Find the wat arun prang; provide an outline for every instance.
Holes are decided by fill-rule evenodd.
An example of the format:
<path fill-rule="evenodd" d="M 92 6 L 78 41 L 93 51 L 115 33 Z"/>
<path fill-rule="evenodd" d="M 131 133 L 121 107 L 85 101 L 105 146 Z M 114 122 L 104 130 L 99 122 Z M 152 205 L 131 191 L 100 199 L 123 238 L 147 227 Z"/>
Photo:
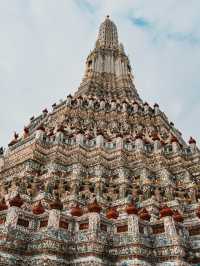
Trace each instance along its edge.
<path fill-rule="evenodd" d="M 29 124 L 25 126 L 22 134 L 16 134 L 6 149 L 0 149 L 0 265 L 77 265 L 101 265 L 116 266 L 139 265 L 200 265 L 200 188 L 199 184 L 200 174 L 200 152 L 196 145 L 196 141 L 192 138 L 186 144 L 180 133 L 159 108 L 158 104 L 151 106 L 140 98 L 135 87 L 130 63 L 122 44 L 119 44 L 116 25 L 107 17 L 101 25 L 94 50 L 87 57 L 84 77 L 74 96 L 69 95 L 62 103 L 52 105 L 52 111 L 44 109 L 41 115 L 31 118 Z"/>

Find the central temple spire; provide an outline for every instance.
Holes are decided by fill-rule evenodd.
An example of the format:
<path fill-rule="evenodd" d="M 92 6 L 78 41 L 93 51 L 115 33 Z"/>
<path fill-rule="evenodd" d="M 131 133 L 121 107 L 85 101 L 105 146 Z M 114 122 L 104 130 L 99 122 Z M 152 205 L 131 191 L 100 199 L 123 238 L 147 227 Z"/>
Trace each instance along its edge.
<path fill-rule="evenodd" d="M 98 37 L 97 41 L 97 45 L 99 45 L 99 47 L 106 48 L 114 48 L 114 49 L 118 48 L 118 37 L 117 28 L 115 24 L 111 21 L 108 15 L 107 16 L 104 22 L 100 25 Z"/>
<path fill-rule="evenodd" d="M 123 100 L 127 98 L 134 101 L 134 100 L 141 101 L 133 83 L 133 76 L 129 59 L 126 54 L 124 50 L 123 46 L 118 40 L 118 35 L 117 28 L 114 22 L 107 16 L 100 26 L 95 47 L 88 57 L 87 57 L 84 77 L 76 94 L 77 95 L 83 94 L 103 97 L 116 98 Z"/>

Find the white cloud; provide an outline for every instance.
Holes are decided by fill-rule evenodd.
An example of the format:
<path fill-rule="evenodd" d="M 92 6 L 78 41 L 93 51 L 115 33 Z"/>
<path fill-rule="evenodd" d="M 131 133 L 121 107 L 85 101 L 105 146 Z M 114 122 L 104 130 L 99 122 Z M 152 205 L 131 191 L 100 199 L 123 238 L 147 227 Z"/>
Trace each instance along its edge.
<path fill-rule="evenodd" d="M 30 116 L 39 112 L 45 107 L 49 106 L 77 88 L 79 84 L 84 71 L 84 63 L 89 51 L 93 48 L 99 24 L 108 13 L 116 23 L 119 30 L 119 35 L 131 60 L 138 90 L 144 100 L 148 100 L 151 104 L 158 102 L 160 106 L 186 137 L 192 135 L 199 140 L 200 128 L 196 126 L 200 112 L 199 88 L 200 82 L 199 74 L 200 64 L 200 32 L 199 28 L 200 18 L 198 14 L 200 4 L 199 0 L 169 0 L 165 1 L 155 0 L 150 1 L 146 0 L 73 0 L 30 0 L 24 1 L 8 0 L 0 2 L 0 90 L 1 94 L 0 117 L 0 143 L 5 144 L 9 141 L 14 130 L 21 130 Z M 131 18 L 143 18 L 150 24 L 152 28 L 139 27 L 131 22 Z"/>

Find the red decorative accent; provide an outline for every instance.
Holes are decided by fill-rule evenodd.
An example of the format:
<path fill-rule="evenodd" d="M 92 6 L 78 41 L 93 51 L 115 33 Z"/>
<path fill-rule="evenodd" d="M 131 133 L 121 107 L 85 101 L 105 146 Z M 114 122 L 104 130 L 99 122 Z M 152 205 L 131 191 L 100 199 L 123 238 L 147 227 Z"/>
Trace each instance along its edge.
<path fill-rule="evenodd" d="M 89 228 L 89 224 L 87 223 L 83 223 L 79 225 L 79 230 L 87 230 Z"/>
<path fill-rule="evenodd" d="M 166 144 L 162 139 L 161 141 L 161 145 L 165 146 Z"/>
<path fill-rule="evenodd" d="M 188 140 L 189 144 L 196 144 L 196 140 L 194 138 L 190 137 L 189 142 Z"/>
<path fill-rule="evenodd" d="M 83 212 L 81 208 L 80 208 L 78 204 L 77 203 L 76 207 L 72 207 L 71 211 L 71 215 L 73 216 L 77 216 L 78 217 L 82 216 Z"/>
<path fill-rule="evenodd" d="M 3 198 L 0 203 L 0 211 L 2 211 L 8 209 L 8 206 L 7 206 L 4 198 Z"/>
<path fill-rule="evenodd" d="M 140 219 L 144 220 L 149 221 L 151 217 L 147 210 L 145 209 L 147 208 L 143 208 L 139 213 L 139 215 Z"/>
<path fill-rule="evenodd" d="M 152 136 L 152 140 L 154 141 L 158 140 L 159 142 L 160 139 L 157 132 L 155 132 Z"/>
<path fill-rule="evenodd" d="M 173 216 L 174 213 L 172 209 L 167 206 L 164 206 L 160 211 L 160 216 L 161 218 L 169 216 Z"/>
<path fill-rule="evenodd" d="M 126 211 L 128 215 L 132 215 L 133 214 L 137 215 L 138 214 L 138 210 L 134 203 L 130 203 L 126 208 Z"/>
<path fill-rule="evenodd" d="M 0 220 L 0 224 L 4 224 L 6 219 L 5 217 L 1 217 Z"/>
<path fill-rule="evenodd" d="M 173 218 L 176 222 L 178 222 L 182 223 L 184 219 L 183 220 L 183 216 L 179 213 L 178 209 L 177 211 L 174 211 Z"/>
<path fill-rule="evenodd" d="M 54 135 L 54 133 L 52 129 L 48 134 L 48 137 L 50 137 Z"/>
<path fill-rule="evenodd" d="M 146 139 L 144 139 L 144 143 L 147 144 L 151 144 L 149 143 L 151 142 Z"/>
<path fill-rule="evenodd" d="M 57 128 L 57 132 L 64 132 L 64 127 L 65 126 L 61 125 Z"/>
<path fill-rule="evenodd" d="M 29 135 L 29 128 L 28 127 L 24 127 L 24 137 L 28 137 Z"/>
<path fill-rule="evenodd" d="M 116 208 L 113 207 L 111 208 L 107 211 L 106 216 L 108 219 L 117 219 L 119 215 L 118 210 L 117 212 Z"/>
<path fill-rule="evenodd" d="M 63 205 L 59 198 L 57 198 L 52 202 L 50 204 L 50 209 L 54 209 L 61 210 L 63 209 Z"/>
<path fill-rule="evenodd" d="M 61 220 L 59 223 L 59 227 L 64 229 L 68 229 L 68 222 Z"/>
<path fill-rule="evenodd" d="M 117 231 L 118 233 L 127 232 L 128 230 L 128 225 L 122 225 L 117 227 Z"/>
<path fill-rule="evenodd" d="M 41 205 L 41 201 L 40 201 L 32 208 L 32 212 L 37 215 L 39 215 L 45 212 L 45 210 L 42 204 Z"/>
<path fill-rule="evenodd" d="M 40 228 L 45 227 L 47 227 L 48 224 L 48 220 L 41 220 L 40 223 Z"/>
<path fill-rule="evenodd" d="M 45 133 L 45 129 L 43 125 L 42 124 L 36 129 L 39 130 L 44 131 Z"/>
<path fill-rule="evenodd" d="M 171 141 L 171 143 L 179 143 L 177 138 L 174 136 L 172 136 Z"/>
<path fill-rule="evenodd" d="M 101 209 L 101 208 L 98 204 L 96 198 L 95 198 L 94 202 L 88 205 L 88 211 L 91 212 L 100 213 Z"/>
<path fill-rule="evenodd" d="M 20 196 L 19 194 L 13 198 L 9 200 L 9 203 L 12 208 L 12 206 L 19 207 L 20 209 L 21 205 L 22 207 L 23 201 Z"/>
<path fill-rule="evenodd" d="M 196 211 L 196 215 L 200 220 L 200 205 Z"/>

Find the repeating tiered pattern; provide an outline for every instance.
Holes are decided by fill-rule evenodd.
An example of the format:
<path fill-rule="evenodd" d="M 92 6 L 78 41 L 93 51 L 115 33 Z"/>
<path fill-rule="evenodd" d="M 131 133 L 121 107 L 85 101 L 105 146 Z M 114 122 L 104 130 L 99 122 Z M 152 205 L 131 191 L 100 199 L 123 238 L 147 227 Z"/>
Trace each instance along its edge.
<path fill-rule="evenodd" d="M 64 101 L 58 104 L 53 104 L 50 112 L 45 108 L 40 116 L 31 118 L 29 124 L 25 126 L 22 134 L 16 133 L 6 149 L 0 148 L 0 265 L 158 265 L 199 265 L 200 261 L 200 209 L 199 205 L 200 193 L 199 181 L 200 177 L 200 153 L 195 140 L 191 137 L 187 145 L 180 133 L 160 109 L 158 104 L 152 106 L 141 100 L 136 90 L 129 60 L 125 53 L 123 45 L 119 44 L 116 25 L 107 17 L 101 25 L 95 47 L 86 60 L 86 70 L 80 86 L 74 96 L 68 95 Z"/>

